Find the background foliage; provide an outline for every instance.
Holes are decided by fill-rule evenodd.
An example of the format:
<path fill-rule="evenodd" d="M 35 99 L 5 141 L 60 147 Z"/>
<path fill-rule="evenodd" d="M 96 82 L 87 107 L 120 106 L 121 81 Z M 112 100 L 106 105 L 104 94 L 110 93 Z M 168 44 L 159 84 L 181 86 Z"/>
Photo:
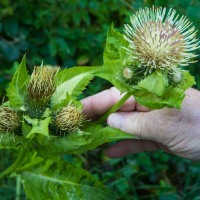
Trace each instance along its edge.
<path fill-rule="evenodd" d="M 129 16 L 140 7 L 155 5 L 175 8 L 180 14 L 184 14 L 192 21 L 198 30 L 200 29 L 200 4 L 199 0 L 171 0 L 167 1 L 163 0 L 136 0 L 134 1 L 126 0 L 45 0 L 41 1 L 37 0 L 0 0 L 0 96 L 3 97 L 5 88 L 10 80 L 23 55 L 27 53 L 28 65 L 30 72 L 34 65 L 39 65 L 43 59 L 44 64 L 58 65 L 62 67 L 71 67 L 75 65 L 101 65 L 103 49 L 105 43 L 106 35 L 109 26 L 113 22 L 118 29 L 122 31 L 124 23 L 129 23 Z M 125 158 L 115 159 L 108 159 L 102 152 L 103 147 L 79 157 L 74 157 L 67 155 L 63 155 L 65 159 L 78 166 L 82 165 L 94 175 L 113 190 L 120 194 L 122 199 L 159 199 L 163 200 L 168 199 L 200 199 L 200 164 L 161 152 L 151 153 L 141 153 L 137 155 L 130 155 Z M 2 200 L 25 198 L 16 179 L 8 179 L 0 184 L 0 196 Z M 90 85 L 84 95 L 90 95 L 109 87 L 108 83 L 99 79 L 95 79 Z M 11 163 L 16 152 L 1 151 L 0 171 Z M 189 65 L 190 72 L 195 76 L 197 84 L 196 87 L 200 90 L 200 77 L 199 62 Z M 198 36 L 200 40 L 199 32 Z"/>

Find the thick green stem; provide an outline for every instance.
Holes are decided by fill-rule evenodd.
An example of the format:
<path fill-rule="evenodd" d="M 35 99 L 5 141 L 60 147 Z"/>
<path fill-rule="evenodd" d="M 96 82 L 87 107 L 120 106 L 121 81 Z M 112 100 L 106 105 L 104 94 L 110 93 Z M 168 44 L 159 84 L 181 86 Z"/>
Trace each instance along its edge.
<path fill-rule="evenodd" d="M 16 171 L 17 167 L 18 167 L 22 164 L 23 160 L 27 157 L 26 156 L 27 151 L 23 149 L 21 149 L 19 154 L 15 162 L 9 167 L 0 174 L 0 180 L 6 176 L 10 174 L 15 171 Z"/>
<path fill-rule="evenodd" d="M 102 123 L 106 120 L 109 115 L 117 111 L 127 100 L 132 94 L 130 93 L 126 93 L 118 102 L 105 113 L 97 122 L 98 123 Z"/>
<path fill-rule="evenodd" d="M 20 172 L 26 171 L 39 165 L 43 162 L 44 162 L 44 159 L 42 158 L 40 159 L 35 161 L 27 164 L 18 168 L 16 171 L 18 173 L 22 173 Z"/>

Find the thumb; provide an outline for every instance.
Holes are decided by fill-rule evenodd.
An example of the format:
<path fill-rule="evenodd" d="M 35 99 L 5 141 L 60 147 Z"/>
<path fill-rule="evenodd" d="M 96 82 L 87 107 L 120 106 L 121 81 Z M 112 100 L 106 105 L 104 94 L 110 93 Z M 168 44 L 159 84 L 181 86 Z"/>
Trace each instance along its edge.
<path fill-rule="evenodd" d="M 152 129 L 156 128 L 154 126 L 155 123 L 153 115 L 152 117 L 150 112 L 118 112 L 110 115 L 107 120 L 108 125 L 114 128 L 120 129 L 122 131 L 131 134 L 135 135 L 142 139 L 153 140 L 157 139 L 156 138 L 155 131 Z"/>

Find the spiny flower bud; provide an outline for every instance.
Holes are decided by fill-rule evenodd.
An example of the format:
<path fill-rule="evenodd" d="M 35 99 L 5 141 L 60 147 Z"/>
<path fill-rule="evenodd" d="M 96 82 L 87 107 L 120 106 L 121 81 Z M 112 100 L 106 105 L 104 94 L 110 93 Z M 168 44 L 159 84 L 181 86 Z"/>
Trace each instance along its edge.
<path fill-rule="evenodd" d="M 133 75 L 133 71 L 128 67 L 125 67 L 125 69 L 124 67 L 122 71 L 123 75 L 124 79 L 125 77 L 125 80 L 129 80 L 132 79 Z"/>
<path fill-rule="evenodd" d="M 9 132 L 13 133 L 14 132 L 21 126 L 21 121 L 19 115 L 18 116 L 17 112 L 12 109 L 8 107 L 1 106 L 0 109 L 0 132 L 4 133 Z"/>
<path fill-rule="evenodd" d="M 83 116 L 82 110 L 80 110 L 74 106 L 69 105 L 69 106 L 62 108 L 58 113 L 55 118 L 56 126 L 57 126 L 59 130 L 64 131 L 76 131 L 82 124 L 85 119 L 84 114 Z"/>
<path fill-rule="evenodd" d="M 144 67 L 147 75 L 158 69 L 171 73 L 177 73 L 177 66 L 186 66 L 193 61 L 190 60 L 198 56 L 191 52 L 199 48 L 199 43 L 196 38 L 196 32 L 194 27 L 191 27 L 191 22 L 184 16 L 179 17 L 174 9 L 169 9 L 168 13 L 166 13 L 166 8 L 149 8 L 141 9 L 135 14 L 131 17 L 131 25 L 125 25 L 125 38 L 129 43 L 128 49 L 126 48 L 129 59 L 133 61 L 139 61 L 141 67 Z"/>
<path fill-rule="evenodd" d="M 131 65 L 130 65 L 123 67 L 122 66 L 121 77 L 122 79 L 129 84 L 136 84 L 147 76 L 148 74 L 145 73 L 145 68 L 141 68 L 140 65 L 139 63 L 139 65 L 135 64 Z"/>
<path fill-rule="evenodd" d="M 181 80 L 182 79 L 182 75 L 180 71 L 179 71 L 173 74 L 173 80 L 175 83 L 179 83 Z"/>
<path fill-rule="evenodd" d="M 54 77 L 59 70 L 59 68 L 58 67 L 42 66 L 41 66 L 34 67 L 34 70 L 31 76 L 30 82 L 28 86 L 28 92 L 30 101 L 36 104 L 47 104 L 49 101 L 51 96 L 54 92 L 56 88 L 54 81 Z"/>

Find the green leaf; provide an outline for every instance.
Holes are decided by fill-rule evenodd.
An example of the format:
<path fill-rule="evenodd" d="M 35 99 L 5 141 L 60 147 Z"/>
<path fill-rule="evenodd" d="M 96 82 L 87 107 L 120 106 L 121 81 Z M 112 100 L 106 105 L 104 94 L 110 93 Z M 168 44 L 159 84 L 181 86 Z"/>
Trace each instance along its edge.
<path fill-rule="evenodd" d="M 26 136 L 30 133 L 32 128 L 31 123 L 30 125 L 28 124 L 27 123 L 24 119 L 22 122 L 22 133 L 25 137 Z"/>
<path fill-rule="evenodd" d="M 55 162 L 51 160 L 48 160 L 39 167 L 35 168 L 31 171 L 22 172 L 21 176 L 24 189 L 26 194 L 26 198 L 32 200 L 40 199 L 51 200 L 59 200 L 63 199 L 78 200 L 106 200 L 115 199 L 118 197 L 101 183 L 84 170 L 71 165 L 63 161 L 59 161 Z"/>
<path fill-rule="evenodd" d="M 48 138 L 43 141 L 43 146 L 37 146 L 36 148 L 38 152 L 40 155 L 45 157 L 49 155 L 53 155 L 65 153 L 74 154 L 80 154 L 85 152 L 89 150 L 95 149 L 98 146 L 108 142 L 125 139 L 131 139 L 135 138 L 134 136 L 130 135 L 119 130 L 111 127 L 104 127 L 98 124 L 97 124 L 89 122 L 85 125 L 84 131 L 78 131 L 70 134 L 64 137 L 52 137 Z"/>
<path fill-rule="evenodd" d="M 183 70 L 182 73 L 182 79 L 179 85 L 178 86 L 180 89 L 185 90 L 192 86 L 196 84 L 194 77 L 187 71 Z"/>
<path fill-rule="evenodd" d="M 166 107 L 173 107 L 180 108 L 182 102 L 184 98 L 184 94 L 185 90 L 195 84 L 194 78 L 186 71 L 182 71 L 182 79 L 180 83 L 176 86 L 168 86 L 168 80 L 167 75 L 160 72 L 161 71 L 156 71 L 138 83 L 138 85 L 131 85 L 125 82 L 125 80 L 120 76 L 122 67 L 122 59 L 117 61 L 112 61 L 104 65 L 98 69 L 95 73 L 95 75 L 105 79 L 112 83 L 114 86 L 122 92 L 130 92 L 135 98 L 138 103 L 147 107 L 151 109 L 160 109 Z"/>
<path fill-rule="evenodd" d="M 92 71 L 94 71 L 95 67 L 94 68 L 86 67 L 73 67 L 75 68 L 67 69 L 66 69 L 58 73 L 55 78 L 55 83 L 56 81 L 57 86 L 56 90 L 52 96 L 52 102 L 53 106 L 55 106 L 65 100 L 67 94 L 71 96 L 72 98 L 76 98 L 85 88 L 93 77 Z"/>
<path fill-rule="evenodd" d="M 134 85 L 130 86 L 132 85 L 127 84 L 122 76 L 122 71 L 127 62 L 127 57 L 125 48 L 128 46 L 128 42 L 124 39 L 123 35 L 114 29 L 113 25 L 112 24 L 108 31 L 107 38 L 104 53 L 104 65 L 98 68 L 94 73 L 95 75 L 107 80 L 111 83 L 122 92 L 126 92 L 135 90 L 137 87 Z"/>
<path fill-rule="evenodd" d="M 148 76 L 144 79 L 139 82 L 138 85 L 140 87 L 147 90 L 149 92 L 151 92 L 159 96 L 162 96 L 164 92 L 165 88 L 168 84 L 167 76 L 161 72 L 159 71 L 155 71 L 155 72 Z"/>
<path fill-rule="evenodd" d="M 27 73 L 26 66 L 26 57 L 24 56 L 18 68 L 13 77 L 13 78 L 6 91 L 11 105 L 15 107 L 19 107 L 23 106 L 24 100 L 24 96 L 26 92 L 26 83 L 28 82 L 29 78 L 28 71 Z"/>
<path fill-rule="evenodd" d="M 107 80 L 110 82 L 117 88 L 122 92 L 126 92 L 135 89 L 135 86 L 130 86 L 132 85 L 127 84 L 122 76 L 122 71 L 127 62 L 127 57 L 125 48 L 128 46 L 128 42 L 124 39 L 123 35 L 114 29 L 113 25 L 111 25 L 108 32 L 103 56 L 104 58 L 104 65 L 98 68 L 99 69 L 94 72 L 95 75 Z"/>
<path fill-rule="evenodd" d="M 46 109 L 43 115 L 43 118 L 46 118 L 50 116 L 52 112 L 49 108 L 46 108 Z"/>
<path fill-rule="evenodd" d="M 15 137 L 15 135 L 10 133 L 5 133 L 7 134 L 0 133 L 0 149 L 14 149 L 18 150 L 18 149 L 22 147 L 20 146 L 26 146 L 27 142 L 26 144 L 26 139 L 21 136 L 16 135 Z"/>
<path fill-rule="evenodd" d="M 125 81 L 121 74 L 122 74 L 123 64 L 122 65 L 122 60 L 117 60 L 119 61 L 110 61 L 110 63 L 105 64 L 97 69 L 94 74 L 97 76 L 107 80 L 111 83 L 118 89 L 122 92 L 128 92 L 132 91 L 132 92 L 139 89 L 140 88 L 136 85 L 131 85 L 126 82 Z"/>
<path fill-rule="evenodd" d="M 176 86 L 165 86 L 162 96 L 158 96 L 155 91 L 158 93 L 160 86 L 160 85 L 155 86 L 154 90 L 150 91 L 144 90 L 138 90 L 133 92 L 134 98 L 135 96 L 136 101 L 142 105 L 144 105 L 149 108 L 154 109 L 159 109 L 165 107 L 175 107 L 179 109 L 181 106 L 181 104 L 185 96 L 185 90 L 195 84 L 195 81 L 193 75 L 192 77 L 188 71 L 182 71 L 182 79 L 180 83 Z M 148 89 L 148 82 L 146 82 L 146 86 Z M 149 85 L 151 85 L 151 82 L 149 82 Z M 160 80 L 161 83 L 160 84 L 163 82 Z M 154 91 L 154 93 L 151 92 Z"/>
<path fill-rule="evenodd" d="M 27 122 L 27 123 L 32 125 L 32 127 L 30 131 L 26 136 L 26 138 L 34 138 L 35 136 L 35 134 L 40 134 L 44 136 L 49 137 L 49 129 L 48 127 L 51 120 L 51 117 L 49 117 L 43 120 L 37 119 L 33 119 L 27 116 L 24 116 L 24 118 Z"/>
<path fill-rule="evenodd" d="M 65 69 L 61 71 L 58 72 L 55 77 L 55 81 L 57 86 L 61 85 L 62 83 L 66 82 L 66 81 L 71 79 L 78 75 L 85 73 L 91 73 L 91 74 L 98 68 L 94 67 L 72 67 L 74 68 Z"/>
<path fill-rule="evenodd" d="M 139 90 L 134 92 L 134 97 L 138 103 L 147 107 L 151 109 L 160 109 L 166 107 L 176 107 L 176 108 L 180 107 L 180 105 L 184 97 L 184 94 L 183 96 L 181 91 L 181 94 L 179 89 L 174 89 L 171 87 L 167 87 L 165 90 L 165 94 L 161 97 L 149 92 L 145 90 Z"/>
<path fill-rule="evenodd" d="M 106 42 L 106 44 L 103 56 L 104 62 L 104 64 L 110 63 L 111 61 L 115 61 L 121 59 L 121 58 L 125 59 L 125 51 L 124 47 L 126 47 L 128 46 L 128 42 L 124 39 L 123 35 L 114 29 L 113 25 L 111 25 L 108 31 Z"/>
<path fill-rule="evenodd" d="M 68 105 L 71 100 L 72 100 L 71 96 L 67 93 L 66 92 L 66 97 L 62 100 L 60 100 L 60 101 L 56 103 L 56 99 L 55 99 L 53 104 L 52 105 L 52 106 L 51 110 L 55 112 L 56 111 Z"/>
<path fill-rule="evenodd" d="M 84 131 L 90 133 L 90 135 L 86 135 L 86 140 L 89 141 L 91 141 L 86 145 L 85 145 L 74 151 L 71 153 L 83 153 L 89 150 L 92 150 L 101 145 L 107 143 L 119 140 L 129 139 L 133 139 L 137 138 L 136 136 L 128 134 L 118 129 L 114 128 L 108 126 L 104 127 L 101 125 L 92 123 L 88 123 L 86 129 L 85 127 Z"/>
<path fill-rule="evenodd" d="M 108 73 L 107 73 L 104 71 L 103 73 L 99 73 L 95 75 L 97 76 L 104 79 L 109 81 L 111 83 L 118 89 L 122 92 L 125 92 L 130 91 L 131 88 L 132 87 L 128 85 L 123 81 L 115 76 L 115 78 L 112 74 Z"/>

